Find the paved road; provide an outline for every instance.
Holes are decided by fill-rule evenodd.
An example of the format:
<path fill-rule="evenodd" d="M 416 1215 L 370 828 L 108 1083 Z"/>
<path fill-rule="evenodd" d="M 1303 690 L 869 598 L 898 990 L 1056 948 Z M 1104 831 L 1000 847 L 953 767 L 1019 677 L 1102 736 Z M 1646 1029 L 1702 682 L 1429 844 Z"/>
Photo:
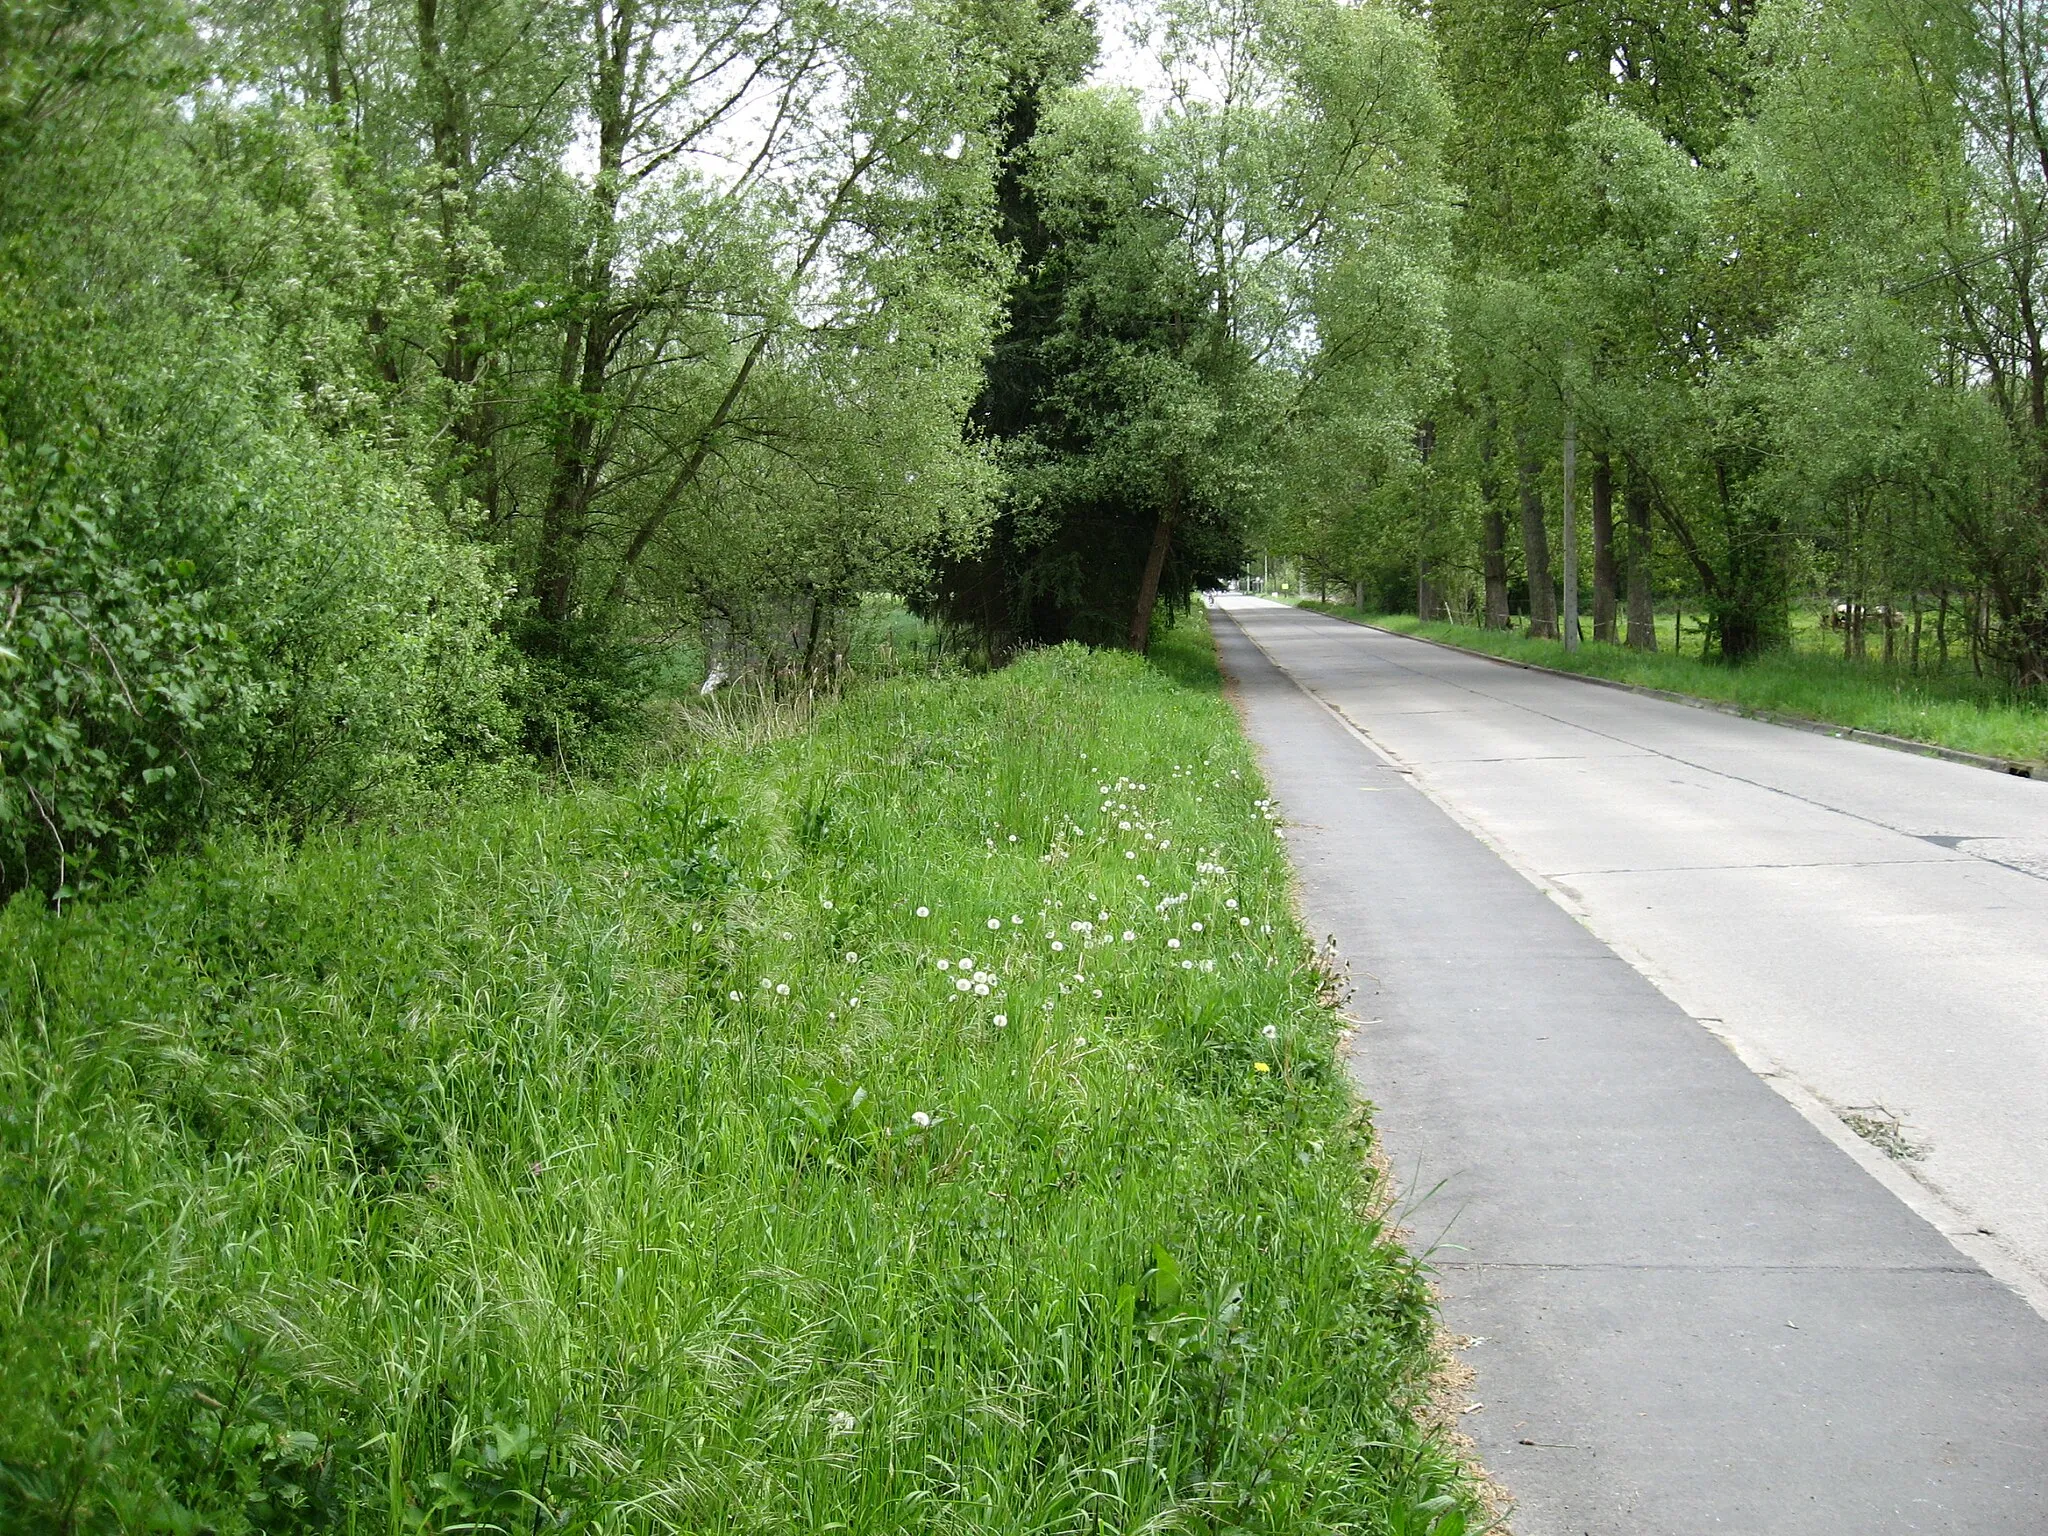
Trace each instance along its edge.
<path fill-rule="evenodd" d="M 2048 1249 L 2048 1018 L 2048 787 L 1546 677 L 1248 599 L 1221 600 L 1218 642 L 1287 817 L 1309 919 L 1353 964 L 1362 1028 L 1355 1065 L 1412 1204 L 1407 1224 L 1433 1252 L 1451 1329 L 1478 1337 L 1470 1432 L 1517 1502 L 1519 1536 L 1577 1533 L 2048 1531 L 2048 1322 L 1970 1254 L 2026 1289 Z M 1828 1112 L 1827 1104 L 1894 1109 L 1927 1156 L 1912 1166 L 1886 1162 Z"/>

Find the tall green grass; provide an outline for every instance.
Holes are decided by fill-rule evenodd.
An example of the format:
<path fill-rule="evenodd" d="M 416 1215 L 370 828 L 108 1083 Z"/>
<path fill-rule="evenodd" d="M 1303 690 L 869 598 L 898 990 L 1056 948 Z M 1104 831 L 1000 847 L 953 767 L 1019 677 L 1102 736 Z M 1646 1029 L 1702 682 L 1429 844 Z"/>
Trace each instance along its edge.
<path fill-rule="evenodd" d="M 1666 651 L 1647 653 L 1590 641 L 1567 653 L 1560 642 L 1532 639 L 1522 633 L 1419 620 L 1412 615 L 1369 615 L 1342 605 L 1304 601 L 1301 607 L 1536 665 L 1667 690 L 1763 713 L 1791 716 L 2020 761 L 2048 762 L 2048 706 L 2015 698 L 1994 682 L 1955 673 L 1920 676 L 1875 662 L 1812 653 L 1768 654 L 1736 668 Z"/>
<path fill-rule="evenodd" d="M 61 917 L 18 900 L 0 919 L 0 1518 L 32 1531 L 1348 1531 L 1457 1536 L 1471 1511 L 1453 1455 L 1417 1418 L 1428 1387 L 1430 1310 L 1418 1265 L 1381 1231 L 1363 1121 L 1333 1056 L 1336 1025 L 1289 909 L 1284 855 L 1198 629 L 1165 638 L 1159 664 L 1062 648 L 990 676 L 877 682 L 826 708 L 796 737 L 740 733 L 634 783 L 455 807 L 430 824 L 331 834 L 295 848 L 241 840 Z"/>

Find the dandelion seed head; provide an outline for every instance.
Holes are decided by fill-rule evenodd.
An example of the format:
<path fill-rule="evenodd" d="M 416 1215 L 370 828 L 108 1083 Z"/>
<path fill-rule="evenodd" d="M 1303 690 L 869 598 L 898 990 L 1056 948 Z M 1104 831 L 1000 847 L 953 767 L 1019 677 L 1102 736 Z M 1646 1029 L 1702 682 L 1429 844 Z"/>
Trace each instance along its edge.
<path fill-rule="evenodd" d="M 919 918 L 926 918 L 930 916 L 928 907 L 924 906 L 918 906 L 915 910 L 915 915 Z"/>
<path fill-rule="evenodd" d="M 1203 923 L 1199 921 L 1194 921 L 1191 926 L 1193 931 L 1198 933 L 1204 931 L 1204 927 Z"/>
<path fill-rule="evenodd" d="M 1278 1031 L 1276 1025 L 1270 1023 L 1262 1027 L 1261 1032 L 1265 1039 L 1272 1040 L 1277 1039 Z"/>
<path fill-rule="evenodd" d="M 1181 941 L 1177 938 L 1170 938 L 1167 942 L 1168 949 L 1177 950 L 1181 947 Z"/>
<path fill-rule="evenodd" d="M 1235 911 L 1238 906 L 1238 902 L 1236 898 L 1232 897 L 1226 899 L 1225 905 L 1227 909 Z"/>
<path fill-rule="evenodd" d="M 742 996 L 740 992 L 736 990 L 731 990 L 728 994 L 729 1001 L 736 1003 L 742 1001 Z"/>
<path fill-rule="evenodd" d="M 1063 952 L 1065 948 L 1064 942 L 1058 940 L 1054 940 L 1051 945 L 1051 949 L 1055 952 Z"/>
<path fill-rule="evenodd" d="M 1008 1022 L 1007 1015 L 999 1013 L 993 1016 L 991 1021 L 994 1027 L 999 1028 L 1005 1028 Z"/>
<path fill-rule="evenodd" d="M 1001 919 L 992 916 L 986 923 L 987 928 L 992 931 L 1000 930 L 1002 926 Z"/>
<path fill-rule="evenodd" d="M 963 993 L 969 991 L 973 984 L 969 979 L 963 977 L 956 980 L 955 984 L 956 990 Z"/>
<path fill-rule="evenodd" d="M 935 963 L 937 969 L 941 971 L 948 971 L 951 967 L 951 961 L 947 958 L 940 958 Z"/>
<path fill-rule="evenodd" d="M 912 1113 L 911 1117 L 912 1123 L 921 1129 L 929 1128 L 932 1123 L 932 1116 L 927 1112 L 920 1110 Z"/>
<path fill-rule="evenodd" d="M 775 988 L 775 991 L 778 996 L 789 996 L 790 989 L 787 983 L 778 983 Z"/>

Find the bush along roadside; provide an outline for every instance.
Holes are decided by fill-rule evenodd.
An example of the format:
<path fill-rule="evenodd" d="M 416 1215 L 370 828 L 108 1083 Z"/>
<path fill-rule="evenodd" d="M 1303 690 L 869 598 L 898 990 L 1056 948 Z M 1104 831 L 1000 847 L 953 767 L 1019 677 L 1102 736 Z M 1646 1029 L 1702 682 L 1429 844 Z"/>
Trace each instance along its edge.
<path fill-rule="evenodd" d="M 1334 1058 L 1337 1029 L 1290 911 L 1284 847 L 1197 630 L 1166 636 L 1155 663 L 1060 648 L 986 677 L 876 683 L 829 707 L 801 738 L 703 754 L 632 784 L 459 808 L 438 824 L 321 837 L 291 850 L 240 840 L 61 917 L 19 899 L 0 918 L 0 1261 L 11 1311 L 0 1337 L 0 1506 L 10 1527 L 60 1530 L 1349 1531 L 1458 1536 L 1474 1513 L 1453 1452 L 1424 1424 L 1432 1320 L 1422 1274 L 1379 1225 L 1365 1123 Z"/>

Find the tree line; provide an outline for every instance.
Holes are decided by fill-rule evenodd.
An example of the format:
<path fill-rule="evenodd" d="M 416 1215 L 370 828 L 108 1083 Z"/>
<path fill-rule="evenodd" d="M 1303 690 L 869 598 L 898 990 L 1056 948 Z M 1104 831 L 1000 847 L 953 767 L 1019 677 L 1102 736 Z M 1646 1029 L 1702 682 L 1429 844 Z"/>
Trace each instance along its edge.
<path fill-rule="evenodd" d="M 1556 633 L 1562 549 L 1585 533 L 1594 636 L 1648 645 L 1659 598 L 1682 597 L 1731 663 L 1783 644 L 1801 594 L 1838 595 L 1852 652 L 1906 611 L 2018 686 L 2048 677 L 2048 363 L 2040 316 L 2048 195 L 2041 8 L 2018 0 L 1658 0 L 1646 6 L 1442 0 L 1165 0 L 1146 11 L 1147 92 L 1097 82 L 1098 21 L 1066 0 L 25 0 L 0 15 L 0 893 L 73 891 L 236 819 L 296 828 L 481 772 L 597 762 L 640 727 L 649 690 L 683 645 L 719 668 L 829 669 L 860 597 L 891 592 L 992 659 L 1058 640 L 1144 647 L 1156 620 L 1271 550 L 1375 599 Z M 1572 522 L 1561 519 L 1567 443 L 1577 472 Z"/>
<path fill-rule="evenodd" d="M 996 656 L 1064 637 L 1143 646 L 1155 605 L 1233 568 L 1302 422 L 1317 415 L 1380 441 L 1406 430 L 1401 375 L 1433 345 L 1444 105 L 1422 26 L 1392 7 L 1321 0 L 1202 0 L 1161 9 L 1152 46 L 1173 84 L 1164 103 L 1084 83 L 1099 46 L 1091 19 L 1059 0 L 28 0 L 0 13 L 0 891 L 63 893 L 185 842 L 226 816 L 298 827 L 495 764 L 574 765 L 632 733 L 654 673 L 684 640 L 734 664 L 829 665 L 839 621 L 864 593 L 898 592 Z"/>
<path fill-rule="evenodd" d="M 1734 663 L 1787 644 L 1793 606 L 1819 594 L 1847 652 L 1906 662 L 1955 652 L 2024 691 L 2048 681 L 2048 374 L 2041 327 L 2048 147 L 2040 103 L 2048 83 L 2048 11 L 2026 0 L 1687 0 L 1639 6 L 1440 0 L 1428 9 L 1454 113 L 1446 162 L 1460 196 L 1449 282 L 1450 375 L 1419 416 L 1413 450 L 1372 478 L 1286 508 L 1273 541 L 1372 604 L 1507 626 L 1513 607 L 1535 635 L 1557 636 L 1566 456 L 1576 457 L 1572 533 L 1587 536 L 1592 636 L 1654 648 L 1659 597 L 1691 604 L 1710 652 Z"/>

